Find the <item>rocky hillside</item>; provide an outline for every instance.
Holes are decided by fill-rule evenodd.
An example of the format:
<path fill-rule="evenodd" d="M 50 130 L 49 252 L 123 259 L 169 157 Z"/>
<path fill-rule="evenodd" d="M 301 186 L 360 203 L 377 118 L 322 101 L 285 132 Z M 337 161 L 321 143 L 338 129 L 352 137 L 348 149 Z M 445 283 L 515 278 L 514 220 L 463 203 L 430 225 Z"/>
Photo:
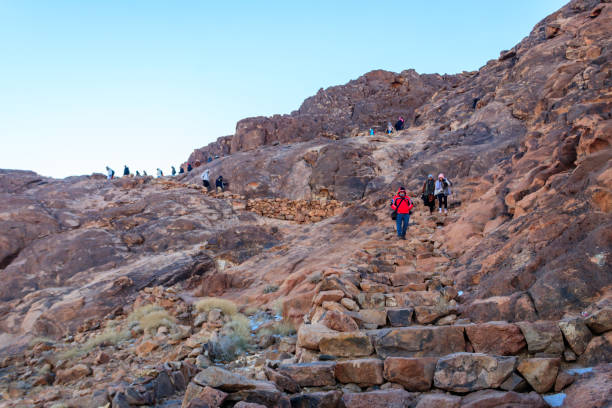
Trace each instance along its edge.
<path fill-rule="evenodd" d="M 223 157 L 206 164 L 214 178 L 221 173 L 229 183 L 229 193 L 213 194 L 200 187 L 201 167 L 175 178 L 124 178 L 108 181 L 101 174 L 57 180 L 22 171 L 0 170 L 0 406 L 81 406 L 252 407 L 386 407 L 599 406 L 612 405 L 612 267 L 612 4 L 595 0 L 575 0 L 537 24 L 528 37 L 477 71 L 450 76 L 374 71 L 346 84 L 320 91 L 290 115 L 240 120 L 235 133 L 192 153 L 191 164 L 216 154 Z M 450 214 L 429 214 L 418 199 L 426 174 L 443 172 L 454 183 Z M 400 184 L 406 186 L 417 205 L 406 241 L 396 241 L 386 205 Z M 381 128 L 401 114 L 407 121 L 406 129 L 388 136 Z M 367 130 L 375 125 L 379 131 L 372 137 Z"/>

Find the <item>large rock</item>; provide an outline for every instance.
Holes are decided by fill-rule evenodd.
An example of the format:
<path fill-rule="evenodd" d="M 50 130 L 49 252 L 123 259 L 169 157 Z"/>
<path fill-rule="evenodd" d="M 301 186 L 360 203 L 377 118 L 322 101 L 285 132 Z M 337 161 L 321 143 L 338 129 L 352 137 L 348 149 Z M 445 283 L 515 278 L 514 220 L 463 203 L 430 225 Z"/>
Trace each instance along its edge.
<path fill-rule="evenodd" d="M 401 384 L 407 391 L 428 391 L 431 387 L 432 381 L 438 358 L 434 357 L 388 357 L 384 363 L 384 378 L 390 382 Z"/>
<path fill-rule="evenodd" d="M 438 388 L 454 392 L 469 392 L 489 388 L 497 388 L 510 376 L 513 371 L 516 364 L 516 357 L 507 357 L 493 356 L 477 353 L 457 353 L 443 357 L 438 360 L 434 377 L 434 385 Z"/>
<path fill-rule="evenodd" d="M 305 393 L 291 397 L 291 408 L 337 408 L 342 396 L 342 391 L 335 391 L 319 392 Z"/>
<path fill-rule="evenodd" d="M 412 406 L 416 400 L 416 394 L 398 389 L 390 389 L 388 390 L 382 390 L 359 393 L 349 393 L 345 392 L 342 397 L 342 401 L 346 408 L 407 408 Z"/>
<path fill-rule="evenodd" d="M 378 355 L 382 358 L 395 356 L 408 357 L 441 356 L 456 352 L 465 351 L 465 344 L 464 331 L 463 327 L 439 326 L 441 327 L 421 326 L 413 326 L 402 328 L 380 330 L 372 334 L 375 349 Z"/>
<path fill-rule="evenodd" d="M 577 407 L 608 408 L 612 403 L 612 364 L 603 364 L 585 373 L 580 375 L 572 385 L 565 389 L 566 398 L 562 407 Z"/>
<path fill-rule="evenodd" d="M 541 408 L 547 408 L 548 404 L 543 400 L 541 396 L 534 392 L 526 393 L 506 392 L 494 390 L 483 390 L 469 394 L 462 399 L 461 408 L 496 408 L 500 407 Z"/>
<path fill-rule="evenodd" d="M 207 386 L 203 387 L 191 381 L 187 387 L 182 403 L 182 408 L 187 408 L 190 404 L 192 400 L 197 399 L 211 408 L 219 408 L 223 402 L 227 397 L 228 394 L 222 391 Z"/>
<path fill-rule="evenodd" d="M 324 314 L 319 322 L 321 324 L 331 329 L 336 331 L 345 332 L 358 331 L 359 327 L 355 321 L 351 317 L 344 313 L 332 310 L 327 310 Z"/>
<path fill-rule="evenodd" d="M 586 325 L 583 319 L 580 318 L 564 319 L 558 323 L 565 339 L 573 351 L 579 356 L 584 353 L 593 335 Z"/>
<path fill-rule="evenodd" d="M 405 308 L 391 308 L 387 309 L 387 315 L 390 325 L 394 327 L 403 327 L 411 325 L 412 318 L 414 311 L 414 309 L 410 307 Z"/>
<path fill-rule="evenodd" d="M 565 348 L 563 340 L 562 334 L 557 323 L 550 321 L 540 321 L 536 322 L 521 322 L 517 323 L 521 330 L 526 340 L 529 353 L 534 354 L 538 353 L 554 355 L 558 355 L 562 354 Z"/>
<path fill-rule="evenodd" d="M 289 393 L 296 393 L 300 392 L 300 388 L 298 384 L 291 378 L 279 372 L 266 367 L 265 370 L 266 377 L 277 385 L 279 389 Z"/>
<path fill-rule="evenodd" d="M 86 377 L 92 374 L 92 371 L 90 367 L 84 364 L 78 364 L 66 369 L 61 369 L 56 372 L 55 384 L 64 384 L 75 381 L 82 378 Z"/>
<path fill-rule="evenodd" d="M 442 394 L 423 394 L 417 403 L 416 408 L 459 408 L 461 403 L 461 396 Z"/>
<path fill-rule="evenodd" d="M 384 380 L 383 375 L 383 361 L 375 358 L 369 358 L 367 359 L 362 359 L 342 361 L 337 361 L 335 368 L 335 376 L 338 381 L 342 383 L 353 383 L 363 387 L 383 384 Z"/>
<path fill-rule="evenodd" d="M 518 366 L 517 369 L 529 384 L 539 393 L 545 393 L 552 389 L 556 380 L 560 365 L 560 359 L 556 358 L 531 358 L 523 360 Z"/>
<path fill-rule="evenodd" d="M 220 389 L 224 391 L 231 392 L 246 389 L 252 389 L 256 387 L 253 381 L 243 376 L 215 366 L 211 366 L 203 370 L 193 378 L 193 382 L 202 387 L 210 387 Z"/>
<path fill-rule="evenodd" d="M 312 324 L 304 324 L 299 327 L 298 332 L 297 342 L 297 346 L 312 350 L 319 350 L 319 344 L 322 338 L 333 335 L 337 332 L 320 323 L 314 323 Z"/>
<path fill-rule="evenodd" d="M 344 332 L 323 337 L 319 343 L 319 348 L 322 353 L 340 357 L 351 357 L 368 356 L 372 354 L 374 350 L 369 337 L 365 334 L 361 332 Z"/>
<path fill-rule="evenodd" d="M 612 362 L 612 332 L 607 332 L 600 336 L 594 336 L 588 344 L 584 353 L 579 357 L 578 362 L 583 365 L 588 366 L 594 366 L 599 364 Z"/>
<path fill-rule="evenodd" d="M 612 308 L 604 308 L 600 310 L 587 317 L 585 322 L 590 329 L 594 332 L 598 334 L 603 333 L 607 331 L 612 330 Z"/>
<path fill-rule="evenodd" d="M 465 327 L 466 333 L 471 344 L 476 352 L 481 353 L 499 355 L 515 355 L 523 349 L 526 345 L 525 338 L 517 325 L 504 322 L 494 322 L 490 323 L 482 323 L 474 325 L 469 325 Z"/>
<path fill-rule="evenodd" d="M 335 383 L 335 376 L 334 374 L 335 362 L 313 362 L 311 363 L 302 363 L 285 365 L 281 365 L 278 369 L 279 372 L 295 381 L 300 386 L 307 387 L 334 385 Z"/>

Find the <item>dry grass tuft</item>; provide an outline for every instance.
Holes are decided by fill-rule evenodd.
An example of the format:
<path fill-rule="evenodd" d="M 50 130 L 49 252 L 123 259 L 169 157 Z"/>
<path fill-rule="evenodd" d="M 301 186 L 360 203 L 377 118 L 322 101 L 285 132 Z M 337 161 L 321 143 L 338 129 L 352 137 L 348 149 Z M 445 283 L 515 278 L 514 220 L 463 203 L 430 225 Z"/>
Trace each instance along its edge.
<path fill-rule="evenodd" d="M 82 344 L 59 353 L 58 358 L 63 360 L 67 360 L 90 353 L 95 348 L 103 344 L 108 345 L 116 345 L 131 338 L 130 330 L 126 329 L 120 330 L 119 331 L 112 328 L 108 328 L 101 333 L 93 337 L 90 337 L 86 342 Z"/>
<path fill-rule="evenodd" d="M 152 332 L 162 326 L 173 328 L 176 326 L 176 321 L 174 317 L 169 314 L 169 312 L 159 305 L 147 305 L 136 309 L 128 316 L 128 321 L 137 322 L 141 329 L 146 332 Z"/>
<path fill-rule="evenodd" d="M 229 300 L 220 298 L 211 297 L 207 297 L 200 300 L 195 304 L 196 309 L 200 312 L 207 312 L 213 309 L 220 309 L 225 315 L 232 316 L 238 313 L 238 309 L 237 305 L 233 302 Z"/>
<path fill-rule="evenodd" d="M 275 323 L 260 330 L 259 334 L 260 336 L 271 335 L 289 336 L 296 333 L 296 328 L 291 322 L 287 321 L 277 321 Z"/>

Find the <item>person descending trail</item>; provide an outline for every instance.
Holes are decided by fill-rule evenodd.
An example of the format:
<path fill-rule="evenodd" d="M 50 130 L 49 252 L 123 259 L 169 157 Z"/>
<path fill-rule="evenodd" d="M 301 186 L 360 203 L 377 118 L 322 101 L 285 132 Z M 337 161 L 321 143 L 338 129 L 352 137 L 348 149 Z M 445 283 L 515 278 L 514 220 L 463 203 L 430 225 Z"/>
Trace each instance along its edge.
<path fill-rule="evenodd" d="M 406 233 L 408 228 L 410 217 L 410 212 L 413 207 L 410 197 L 406 193 L 405 187 L 400 187 L 397 193 L 393 198 L 391 202 L 391 209 L 398 214 L 396 214 L 396 225 L 398 238 L 405 240 Z"/>
<path fill-rule="evenodd" d="M 135 174 L 137 176 L 135 177 L 140 177 L 140 172 L 137 170 Z"/>
<path fill-rule="evenodd" d="M 159 178 L 163 177 L 163 173 L 161 169 L 159 168 L 157 168 L 157 178 Z"/>
<path fill-rule="evenodd" d="M 181 166 L 179 169 L 179 174 L 184 174 L 185 172 L 183 167 Z"/>
<path fill-rule="evenodd" d="M 106 166 L 107 174 L 107 179 L 110 180 L 114 178 L 114 174 L 115 174 L 114 170 L 113 170 L 108 166 Z"/>
<path fill-rule="evenodd" d="M 203 186 L 208 190 L 206 191 L 210 191 L 209 171 L 209 169 L 206 169 L 202 174 L 201 177 L 203 184 Z"/>
<path fill-rule="evenodd" d="M 430 214 L 432 213 L 435 207 L 435 200 L 436 202 L 434 191 L 435 193 L 435 181 L 433 175 L 429 173 L 427 180 L 424 182 L 422 192 L 422 198 L 425 204 L 430 210 Z"/>
<path fill-rule="evenodd" d="M 223 178 L 224 177 L 220 176 L 216 179 L 215 186 L 216 184 L 216 191 L 219 192 L 223 192 L 224 190 L 225 185 L 224 184 Z"/>
<path fill-rule="evenodd" d="M 174 166 L 171 166 L 171 170 L 172 168 L 171 172 L 172 176 L 175 176 L 176 174 L 176 170 Z"/>
<path fill-rule="evenodd" d="M 143 170 L 143 176 L 148 176 L 147 172 L 145 171 L 147 170 Z"/>
<path fill-rule="evenodd" d="M 448 209 L 447 196 L 451 195 L 451 191 L 450 187 L 452 184 L 444 175 L 443 173 L 440 173 L 437 180 L 435 184 L 435 189 L 434 193 L 438 200 L 439 213 L 443 212 L 442 211 L 442 207 L 444 206 L 444 213 L 448 213 Z"/>
<path fill-rule="evenodd" d="M 123 177 L 124 176 L 128 176 L 130 175 L 130 171 L 128 166 L 126 165 L 124 165 Z"/>
<path fill-rule="evenodd" d="M 404 122 L 405 122 L 403 117 L 401 116 L 399 116 L 398 120 L 395 125 L 395 129 L 398 131 L 403 130 L 404 126 Z"/>
<path fill-rule="evenodd" d="M 187 172 L 188 172 L 192 171 L 192 167 L 190 163 L 188 163 L 187 166 Z"/>
<path fill-rule="evenodd" d="M 392 124 L 390 123 L 392 122 L 388 122 L 387 127 L 387 134 L 389 134 L 393 133 L 393 129 L 394 129 Z"/>

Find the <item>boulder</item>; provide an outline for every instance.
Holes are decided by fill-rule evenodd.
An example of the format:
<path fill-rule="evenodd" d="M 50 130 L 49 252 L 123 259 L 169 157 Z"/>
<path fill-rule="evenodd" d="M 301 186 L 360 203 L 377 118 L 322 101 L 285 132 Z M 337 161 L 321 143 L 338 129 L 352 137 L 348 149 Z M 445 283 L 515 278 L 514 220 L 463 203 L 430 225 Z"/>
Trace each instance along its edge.
<path fill-rule="evenodd" d="M 528 390 L 529 386 L 525 379 L 523 378 L 514 371 L 500 386 L 501 389 L 507 391 L 523 392 Z"/>
<path fill-rule="evenodd" d="M 571 373 L 567 372 L 569 371 L 561 370 L 558 374 L 555 382 L 554 389 L 555 392 L 560 392 L 575 381 L 576 375 L 576 374 Z"/>
<path fill-rule="evenodd" d="M 251 389 L 255 388 L 253 381 L 243 376 L 215 366 L 210 366 L 199 373 L 193 378 L 193 382 L 200 386 L 205 387 L 207 386 L 229 392 L 237 391 L 245 389 Z"/>
<path fill-rule="evenodd" d="M 88 376 L 91 375 L 92 371 L 90 367 L 84 364 L 77 364 L 69 368 L 57 370 L 55 380 L 55 384 L 64 384 L 75 381 Z"/>
<path fill-rule="evenodd" d="M 339 302 L 344 296 L 344 291 L 337 289 L 332 290 L 328 290 L 319 292 L 315 297 L 314 302 L 315 305 L 322 305 L 322 303 L 328 301 L 335 302 Z"/>
<path fill-rule="evenodd" d="M 434 385 L 438 388 L 453 392 L 469 392 L 489 388 L 498 388 L 512 373 L 516 364 L 516 357 L 491 356 L 479 353 L 467 353 L 466 352 L 453 354 L 440 358 L 437 363 L 434 378 Z"/>
<path fill-rule="evenodd" d="M 345 332 L 358 331 L 359 327 L 355 321 L 351 317 L 346 314 L 337 311 L 331 310 L 327 310 L 323 315 L 319 323 L 333 330 L 341 332 Z"/>
<path fill-rule="evenodd" d="M 472 325 L 466 325 L 465 330 L 469 340 L 475 352 L 488 354 L 501 355 L 515 355 L 523 349 L 526 345 L 525 339 L 521 331 L 517 325 L 504 322 L 493 322 L 489 323 L 483 323 Z"/>
<path fill-rule="evenodd" d="M 277 385 L 279 389 L 289 393 L 296 393 L 300 392 L 300 387 L 292 378 L 272 369 L 265 367 L 265 371 L 266 377 Z"/>
<path fill-rule="evenodd" d="M 387 317 L 387 312 L 383 309 L 361 309 L 357 314 L 357 319 L 364 323 L 368 323 L 379 327 L 386 325 Z"/>
<path fill-rule="evenodd" d="M 418 391 L 422 392 L 430 389 L 432 382 L 434 373 L 438 359 L 437 357 L 388 357 L 384 363 L 384 378 L 391 382 L 401 384 L 407 391 Z"/>
<path fill-rule="evenodd" d="M 612 332 L 607 332 L 600 336 L 594 336 L 588 344 L 584 353 L 579 357 L 578 362 L 583 365 L 588 366 L 594 366 L 599 364 L 612 362 Z"/>
<path fill-rule="evenodd" d="M 361 309 L 384 309 L 386 303 L 386 299 L 384 294 L 380 293 L 362 293 L 357 294 L 356 299 Z"/>
<path fill-rule="evenodd" d="M 303 363 L 283 365 L 279 366 L 277 371 L 291 379 L 300 386 L 305 387 L 310 387 L 334 385 L 335 381 L 334 369 L 336 363 L 332 362 L 314 362 L 310 363 Z"/>
<path fill-rule="evenodd" d="M 552 389 L 556 380 L 560 365 L 560 358 L 531 358 L 521 361 L 517 368 L 518 371 L 532 387 L 533 389 L 539 393 L 545 393 Z"/>
<path fill-rule="evenodd" d="M 305 393 L 298 395 L 292 396 L 290 401 L 292 408 L 338 408 L 343 392 L 335 390 L 336 391 L 319 392 Z"/>
<path fill-rule="evenodd" d="M 482 390 L 464 396 L 461 404 L 461 408 L 499 408 L 503 407 L 532 408 L 548 408 L 548 404 L 543 400 L 541 396 L 534 392 L 526 393 L 508 392 L 493 390 Z"/>
<path fill-rule="evenodd" d="M 298 331 L 297 342 L 297 346 L 316 351 L 319 350 L 319 344 L 322 338 L 328 336 L 333 335 L 337 332 L 320 323 L 315 323 L 311 324 L 304 324 L 299 327 Z"/>
<path fill-rule="evenodd" d="M 564 392 L 566 396 L 563 407 L 609 408 L 612 401 L 612 364 L 602 364 L 585 373 L 578 376 L 572 385 L 566 388 Z"/>
<path fill-rule="evenodd" d="M 518 322 L 517 324 L 520 328 L 526 340 L 529 353 L 534 354 L 539 353 L 553 355 L 561 355 L 565 348 L 562 334 L 557 323 L 550 321 L 538 321 L 534 322 Z"/>
<path fill-rule="evenodd" d="M 158 343 L 148 340 L 143 342 L 136 347 L 136 354 L 141 357 L 147 356 L 148 355 L 160 345 Z"/>
<path fill-rule="evenodd" d="M 612 308 L 607 307 L 599 310 L 586 318 L 585 321 L 586 325 L 595 333 L 599 334 L 608 331 L 612 330 Z"/>
<path fill-rule="evenodd" d="M 262 404 L 248 402 L 242 401 L 240 401 L 236 404 L 235 404 L 233 408 L 266 408 L 266 406 Z"/>
<path fill-rule="evenodd" d="M 410 307 L 405 307 L 403 308 L 391 308 L 387 309 L 387 314 L 388 320 L 390 325 L 394 327 L 403 327 L 411 325 L 412 318 L 414 311 L 414 309 Z"/>
<path fill-rule="evenodd" d="M 343 333 L 337 333 L 323 337 L 320 341 L 319 346 L 321 353 L 327 354 L 339 357 L 352 357 L 367 356 L 371 355 L 374 349 L 369 337 L 365 334 L 361 332 L 345 332 Z"/>
<path fill-rule="evenodd" d="M 579 356 L 584 353 L 592 337 L 592 334 L 582 318 L 574 318 L 570 319 L 565 319 L 558 322 L 559 327 L 562 332 L 565 339 L 575 354 Z"/>
<path fill-rule="evenodd" d="M 462 398 L 460 396 L 444 394 L 423 394 L 417 403 L 416 408 L 460 408 Z"/>
<path fill-rule="evenodd" d="M 379 385 L 384 382 L 383 373 L 383 361 L 375 358 L 368 358 L 366 359 L 362 359 L 342 361 L 337 361 L 335 368 L 335 376 L 338 381 L 342 383 L 353 383 L 362 387 L 366 387 L 375 385 Z"/>
<path fill-rule="evenodd" d="M 412 406 L 416 400 L 416 394 L 407 392 L 408 391 L 397 389 L 389 389 L 387 390 L 382 390 L 359 393 L 345 392 L 342 397 L 345 408 L 407 408 Z"/>
<path fill-rule="evenodd" d="M 193 382 L 190 382 L 185 392 L 181 407 L 183 408 L 187 408 L 194 399 L 199 399 L 198 403 L 206 405 L 211 408 L 216 408 L 220 407 L 227 397 L 228 394 L 224 392 L 208 386 L 201 386 Z"/>
<path fill-rule="evenodd" d="M 379 330 L 371 334 L 376 352 L 381 358 L 385 358 L 394 356 L 407 357 L 442 356 L 449 354 L 466 350 L 466 346 L 463 327 L 453 326 L 441 326 L 437 327 L 427 326 L 413 326 L 409 327 Z"/>

